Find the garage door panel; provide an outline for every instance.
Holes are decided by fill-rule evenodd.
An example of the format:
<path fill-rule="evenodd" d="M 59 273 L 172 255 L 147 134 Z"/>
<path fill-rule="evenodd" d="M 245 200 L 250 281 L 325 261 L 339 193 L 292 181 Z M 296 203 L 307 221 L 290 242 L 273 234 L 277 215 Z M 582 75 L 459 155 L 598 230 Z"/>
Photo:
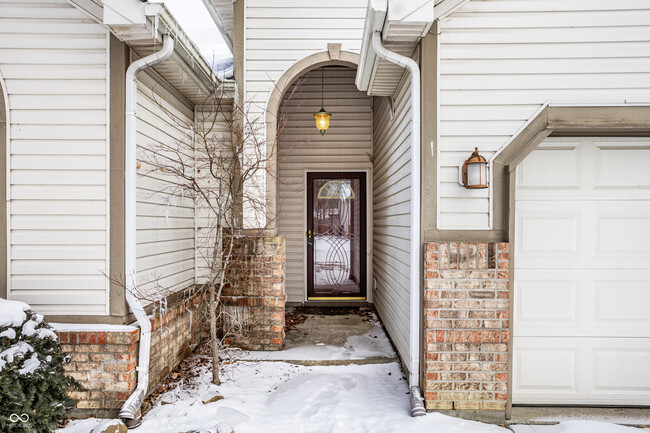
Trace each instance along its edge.
<path fill-rule="evenodd" d="M 646 262 L 650 262 L 650 207 L 647 201 L 582 201 L 576 200 L 572 202 L 541 201 L 516 202 L 516 232 L 515 255 L 517 268 L 612 268 L 647 268 Z"/>
<path fill-rule="evenodd" d="M 581 217 L 580 210 L 573 206 L 567 206 L 555 209 L 552 213 L 543 207 L 528 206 L 517 208 L 516 230 L 518 234 L 516 245 L 517 258 L 523 263 L 530 261 L 535 262 L 541 259 L 561 255 L 566 260 L 579 260 L 578 248 L 580 236 L 579 230 Z"/>
<path fill-rule="evenodd" d="M 628 333 L 635 333 L 640 332 L 642 336 L 650 336 L 650 274 L 649 279 L 624 281 L 618 280 L 592 280 L 592 288 L 594 303 L 593 326 L 612 327 Z"/>
<path fill-rule="evenodd" d="M 542 145 L 533 153 L 528 156 L 517 168 L 516 184 L 519 189 L 557 188 L 576 189 L 580 188 L 578 170 L 579 172 L 579 162 L 577 147 L 579 142 L 565 142 L 549 145 Z M 553 170 L 550 176 L 549 170 Z"/>
<path fill-rule="evenodd" d="M 515 340 L 513 347 L 513 401 L 519 404 L 570 404 L 619 405 L 650 405 L 650 371 L 647 367 L 650 363 L 650 339 L 618 338 L 561 338 L 523 337 Z"/>
<path fill-rule="evenodd" d="M 594 159 L 596 177 L 595 182 L 596 188 L 650 188 L 650 176 L 647 175 L 647 171 L 650 166 L 650 147 L 647 141 L 640 142 L 608 142 L 596 143 L 594 149 L 595 154 Z"/>
<path fill-rule="evenodd" d="M 518 279 L 515 285 L 516 318 L 521 330 L 530 327 L 534 329 L 541 327 L 546 329 L 556 327 L 560 330 L 566 330 L 566 327 L 579 327 L 581 322 L 579 308 L 579 281 L 549 279 L 537 274 L 538 278 Z"/>
<path fill-rule="evenodd" d="M 595 211 L 595 226 L 594 234 L 596 238 L 594 256 L 604 258 L 624 260 L 631 258 L 638 263 L 639 253 L 650 260 L 650 213 L 647 209 L 639 209 L 640 204 L 623 202 L 619 205 L 617 210 L 603 209 Z"/>
<path fill-rule="evenodd" d="M 650 337 L 650 271 L 632 269 L 617 273 L 613 279 L 610 269 L 517 269 L 515 277 L 513 298 L 514 306 L 514 336 L 547 336 L 605 337 L 620 336 Z"/>
<path fill-rule="evenodd" d="M 592 347 L 591 358 L 594 380 L 591 386 L 591 395 L 609 395 L 615 399 L 619 396 L 650 394 L 650 352 L 650 348 L 639 348 L 638 341 L 612 341 L 608 347 Z"/>
<path fill-rule="evenodd" d="M 517 340 L 514 346 L 513 373 L 513 390 L 518 396 L 533 395 L 553 395 L 558 394 L 567 396 L 579 394 L 578 376 L 578 371 L 580 363 L 580 349 L 576 348 L 572 343 L 568 344 L 560 340 L 551 342 L 533 338 L 522 339 Z"/>
<path fill-rule="evenodd" d="M 516 168 L 513 308 L 513 402 L 523 404 L 650 405 L 650 174 L 650 140 L 646 138 L 572 138 L 568 139 L 548 139 Z"/>

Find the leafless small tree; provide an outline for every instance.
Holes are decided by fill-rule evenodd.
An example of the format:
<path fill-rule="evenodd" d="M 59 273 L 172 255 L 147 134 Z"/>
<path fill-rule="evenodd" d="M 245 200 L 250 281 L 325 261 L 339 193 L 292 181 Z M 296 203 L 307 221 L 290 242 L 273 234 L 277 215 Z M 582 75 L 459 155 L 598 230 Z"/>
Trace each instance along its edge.
<path fill-rule="evenodd" d="M 220 316 L 225 312 L 220 306 L 222 293 L 236 273 L 228 270 L 237 259 L 236 239 L 240 236 L 262 236 L 275 217 L 267 203 L 266 182 L 270 179 L 275 182 L 277 146 L 277 139 L 287 119 L 283 114 L 286 102 L 299 87 L 299 82 L 285 97 L 278 120 L 278 128 L 275 137 L 265 137 L 264 130 L 266 113 L 260 110 L 253 110 L 251 102 L 239 102 L 225 91 L 222 83 L 215 80 L 210 94 L 203 105 L 195 110 L 194 122 L 187 123 L 167 109 L 168 118 L 188 132 L 187 139 L 159 146 L 141 147 L 139 154 L 139 174 L 157 178 L 161 187 L 153 194 L 165 196 L 168 203 L 178 199 L 193 198 L 195 206 L 197 249 L 199 254 L 200 284 L 207 294 L 208 317 L 211 348 L 213 383 L 220 384 L 219 361 L 222 342 L 227 333 L 236 330 L 220 329 Z M 168 289 L 158 286 L 158 295 Z M 137 294 L 142 297 L 151 298 L 145 294 Z M 236 278 L 246 278 L 240 274 Z"/>

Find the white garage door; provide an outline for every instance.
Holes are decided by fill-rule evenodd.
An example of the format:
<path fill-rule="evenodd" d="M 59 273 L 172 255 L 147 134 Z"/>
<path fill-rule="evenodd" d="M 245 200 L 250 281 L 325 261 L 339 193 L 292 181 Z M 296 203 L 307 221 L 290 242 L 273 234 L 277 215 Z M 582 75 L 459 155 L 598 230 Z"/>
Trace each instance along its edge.
<path fill-rule="evenodd" d="M 516 197 L 513 354 L 513 403 L 529 404 L 650 405 L 650 139 L 612 138 L 548 139 L 518 166 L 516 172 Z"/>

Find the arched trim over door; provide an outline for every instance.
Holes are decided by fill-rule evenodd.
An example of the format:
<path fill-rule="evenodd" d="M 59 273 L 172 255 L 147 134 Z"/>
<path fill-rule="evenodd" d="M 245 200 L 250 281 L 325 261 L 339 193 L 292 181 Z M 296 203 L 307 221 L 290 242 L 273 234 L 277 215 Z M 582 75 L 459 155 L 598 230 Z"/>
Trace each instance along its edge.
<path fill-rule="evenodd" d="M 277 142 L 278 118 L 278 114 L 283 96 L 295 79 L 312 70 L 325 66 L 345 66 L 356 70 L 358 66 L 360 57 L 359 54 L 346 51 L 339 51 L 334 59 L 331 51 L 323 51 L 304 58 L 298 61 L 285 71 L 278 81 L 275 84 L 270 94 L 267 104 L 265 119 L 266 127 L 265 127 L 267 143 L 269 144 L 271 149 L 276 149 Z M 278 183 L 276 179 L 277 161 L 277 152 L 275 152 L 274 158 L 275 162 L 274 167 L 270 167 L 267 176 L 267 215 L 271 218 L 277 214 Z M 271 225 L 276 224 L 271 221 Z"/>

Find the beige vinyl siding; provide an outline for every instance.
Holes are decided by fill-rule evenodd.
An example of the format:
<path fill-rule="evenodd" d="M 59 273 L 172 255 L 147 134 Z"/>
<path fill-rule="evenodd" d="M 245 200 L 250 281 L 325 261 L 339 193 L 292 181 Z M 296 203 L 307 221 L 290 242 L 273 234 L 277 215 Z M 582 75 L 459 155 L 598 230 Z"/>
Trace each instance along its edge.
<path fill-rule="evenodd" d="M 0 76 L 4 78 L 8 97 L 9 128 L 8 175 L 8 298 L 27 302 L 41 314 L 102 315 L 108 313 L 108 279 L 102 274 L 108 269 L 108 208 L 107 185 L 108 180 L 107 83 L 107 31 L 63 0 L 26 2 L 0 0 Z"/>
<path fill-rule="evenodd" d="M 374 303 L 385 326 L 402 359 L 408 361 L 409 345 L 410 286 L 410 216 L 411 172 L 410 164 L 411 122 L 410 82 L 406 73 L 393 98 L 375 97 L 374 130 L 374 175 L 373 252 L 374 274 L 377 284 L 374 294 Z"/>
<path fill-rule="evenodd" d="M 320 4 L 298 0 L 276 0 L 271 3 L 267 0 L 248 0 L 245 6 L 245 89 L 247 101 L 254 102 L 254 108 L 265 110 L 270 90 L 285 71 L 299 60 L 318 52 L 327 51 L 327 43 L 342 43 L 342 50 L 358 53 L 360 49 L 367 3 L 367 0 L 334 0 Z"/>
<path fill-rule="evenodd" d="M 137 131 L 138 163 L 136 222 L 136 267 L 138 291 L 149 299 L 192 285 L 195 279 L 194 228 L 194 199 L 190 196 L 181 197 L 177 184 L 169 174 L 161 172 L 160 166 L 171 163 L 167 157 L 175 159 L 180 156 L 188 167 L 193 167 L 194 162 L 193 141 L 190 126 L 193 121 L 193 112 L 149 78 L 142 74 L 138 82 Z M 157 153 L 154 157 L 151 150 Z"/>
<path fill-rule="evenodd" d="M 355 70 L 339 67 L 326 67 L 324 75 L 324 106 L 332 115 L 330 127 L 325 135 L 321 136 L 315 126 L 313 114 L 321 109 L 321 69 L 309 72 L 291 98 L 281 105 L 286 111 L 280 113 L 281 119 L 287 119 L 279 140 L 279 232 L 286 237 L 286 289 L 289 302 L 304 302 L 306 295 L 304 248 L 306 224 L 306 171 L 362 171 L 372 168 L 372 99 L 356 89 L 354 82 Z M 294 84 L 286 93 L 291 94 Z M 366 181 L 371 183 L 371 175 Z"/>
<path fill-rule="evenodd" d="M 442 229 L 488 229 L 490 204 L 487 190 L 466 190 L 458 184 L 458 164 L 468 157 L 476 145 L 487 159 L 504 145 L 544 103 L 599 104 L 650 103 L 650 4 L 645 0 L 622 0 L 614 2 L 602 0 L 491 0 L 487 1 L 472 1 L 440 24 L 439 102 L 440 135 L 438 149 L 439 172 L 438 227 Z"/>

